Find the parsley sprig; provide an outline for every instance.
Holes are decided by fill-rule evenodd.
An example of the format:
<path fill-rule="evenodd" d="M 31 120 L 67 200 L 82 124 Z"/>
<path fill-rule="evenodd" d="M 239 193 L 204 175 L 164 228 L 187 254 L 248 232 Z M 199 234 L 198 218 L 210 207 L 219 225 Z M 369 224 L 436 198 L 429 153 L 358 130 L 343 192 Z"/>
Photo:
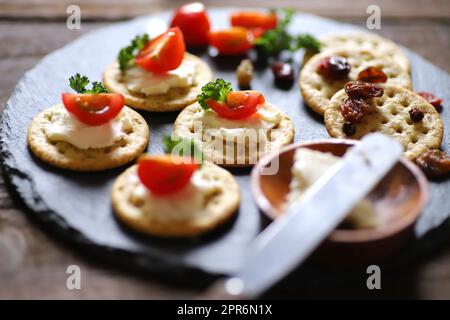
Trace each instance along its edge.
<path fill-rule="evenodd" d="M 92 82 L 92 88 L 90 89 L 86 89 L 86 87 L 90 82 L 87 76 L 81 76 L 78 72 L 76 75 L 69 78 L 70 86 L 70 87 L 78 93 L 85 94 L 90 94 L 105 93 L 109 92 L 107 90 L 101 82 L 95 81 Z"/>
<path fill-rule="evenodd" d="M 282 9 L 280 16 L 282 16 L 275 29 L 266 31 L 261 37 L 255 40 L 255 45 L 261 49 L 269 56 L 274 56 L 284 50 L 288 50 L 294 52 L 302 48 L 315 53 L 320 51 L 320 42 L 310 34 L 291 35 L 287 30 L 288 25 L 291 23 L 294 12 L 293 9 Z"/>
<path fill-rule="evenodd" d="M 203 109 L 209 109 L 208 105 L 206 104 L 206 100 L 211 99 L 221 102 L 226 102 L 226 99 L 229 92 L 233 91 L 232 85 L 231 83 L 219 78 L 214 81 L 211 81 L 202 87 L 201 92 L 197 97 L 197 100 Z"/>
<path fill-rule="evenodd" d="M 132 61 L 136 55 L 149 41 L 150 40 L 148 34 L 144 34 L 140 35 L 136 35 L 134 39 L 130 42 L 132 43 L 126 47 L 125 47 L 120 50 L 117 58 L 119 63 L 120 70 L 123 71 L 130 65 L 130 61 Z"/>
<path fill-rule="evenodd" d="M 197 160 L 201 165 L 204 160 L 204 156 L 201 150 L 197 146 L 193 139 L 184 139 L 177 137 L 168 135 L 164 135 L 162 140 L 165 148 L 165 152 L 169 154 L 175 152 L 177 156 L 182 156 L 191 157 Z"/>

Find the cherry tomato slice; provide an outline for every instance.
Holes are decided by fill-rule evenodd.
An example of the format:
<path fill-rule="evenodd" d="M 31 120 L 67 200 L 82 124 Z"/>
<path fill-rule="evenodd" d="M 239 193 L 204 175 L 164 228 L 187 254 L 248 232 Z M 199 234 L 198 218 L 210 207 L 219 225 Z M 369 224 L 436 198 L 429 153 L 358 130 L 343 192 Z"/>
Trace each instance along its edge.
<path fill-rule="evenodd" d="M 182 6 L 177 9 L 171 23 L 170 27 L 179 27 L 183 34 L 186 44 L 194 46 L 202 46 L 208 44 L 210 25 L 210 21 L 207 15 L 204 4 L 198 2 L 194 2 Z"/>
<path fill-rule="evenodd" d="M 272 13 L 267 13 L 255 11 L 241 11 L 231 14 L 231 26 L 238 26 L 248 28 L 250 29 L 255 28 L 262 28 L 263 30 L 267 30 L 274 29 L 277 25 L 277 15 Z"/>
<path fill-rule="evenodd" d="M 154 39 L 148 42 L 146 46 L 139 52 L 135 59 L 136 64 L 148 71 L 156 73 L 163 73 L 178 68 L 181 64 L 183 60 L 185 52 L 185 46 L 182 32 L 178 27 L 174 27 L 165 32 Z"/>
<path fill-rule="evenodd" d="M 232 28 L 215 31 L 210 32 L 209 36 L 210 44 L 218 50 L 220 54 L 229 55 L 233 55 L 242 54 L 248 51 L 253 46 L 253 42 L 254 38 L 252 32 L 245 28 L 239 27 L 230 27 Z"/>
<path fill-rule="evenodd" d="M 154 194 L 160 196 L 166 196 L 177 192 L 183 189 L 189 182 L 194 172 L 199 168 L 199 164 L 193 162 L 188 158 L 174 158 L 170 155 L 161 155 L 157 156 L 153 155 L 144 155 L 139 158 L 137 172 L 141 182 Z"/>
<path fill-rule="evenodd" d="M 125 98 L 122 94 L 114 93 L 86 94 L 78 94 L 62 93 L 62 100 L 67 111 L 81 122 L 82 122 L 88 125 L 95 126 L 106 124 L 112 120 L 119 114 L 123 107 L 125 102 Z"/>
<path fill-rule="evenodd" d="M 246 118 L 256 113 L 260 107 L 264 104 L 265 100 L 263 95 L 261 93 L 253 91 L 231 91 L 227 96 L 227 103 L 223 102 L 216 101 L 211 99 L 206 101 L 207 105 L 213 110 L 221 117 L 234 120 Z"/>

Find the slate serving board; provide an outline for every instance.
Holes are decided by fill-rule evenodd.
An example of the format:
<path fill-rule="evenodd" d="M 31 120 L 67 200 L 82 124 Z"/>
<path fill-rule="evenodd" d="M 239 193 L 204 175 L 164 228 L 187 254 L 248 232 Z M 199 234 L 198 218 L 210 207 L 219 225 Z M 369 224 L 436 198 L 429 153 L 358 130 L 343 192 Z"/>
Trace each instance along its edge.
<path fill-rule="evenodd" d="M 61 92 L 70 91 L 67 78 L 77 72 L 87 75 L 91 80 L 100 80 L 102 72 L 106 65 L 113 61 L 119 49 L 128 43 L 134 35 L 145 32 L 155 35 L 164 30 L 171 14 L 166 12 L 149 17 L 142 17 L 126 22 L 113 25 L 88 34 L 47 56 L 21 79 L 8 102 L 2 116 L 0 142 L 4 173 L 13 190 L 30 210 L 30 214 L 70 240 L 91 250 L 102 257 L 111 259 L 155 273 L 168 274 L 172 277 L 186 279 L 188 275 L 199 275 L 204 277 L 234 273 L 239 267 L 247 246 L 261 229 L 262 218 L 252 198 L 249 183 L 250 169 L 231 170 L 240 184 L 242 200 L 237 217 L 222 229 L 206 237 L 185 241 L 167 241 L 139 236 L 125 229 L 114 217 L 111 209 L 109 191 L 115 178 L 126 167 L 99 173 L 74 173 L 53 168 L 35 158 L 29 151 L 26 144 L 27 129 L 33 117 L 46 108 L 60 102 Z M 387 266 L 398 266 L 416 259 L 449 238 L 450 232 L 450 180 L 430 183 L 431 199 L 415 227 L 415 239 L 397 256 L 388 262 Z M 295 141 L 329 138 L 321 119 L 307 108 L 296 85 L 287 91 L 275 88 L 270 68 L 258 68 L 252 88 L 263 91 L 267 100 L 277 105 L 289 115 L 295 124 Z M 450 99 L 450 76 L 408 49 L 404 49 L 412 63 L 412 76 L 415 89 L 435 92 L 447 103 Z M 357 29 L 353 26 L 305 14 L 296 14 L 291 27 L 294 32 L 309 32 L 317 36 L 330 32 L 344 32 Z M 161 136 L 170 132 L 177 113 L 158 114 L 142 112 L 150 126 L 149 153 L 162 153 Z M 212 67 L 216 76 L 231 80 L 236 87 L 234 71 L 239 59 L 223 60 L 205 52 L 199 53 Z M 215 28 L 227 26 L 230 9 L 209 9 Z M 447 126 L 450 122 L 450 114 L 445 108 L 441 114 Z M 442 146 L 448 151 L 450 137 L 447 129 Z M 294 57 L 296 69 L 300 68 L 301 52 Z"/>

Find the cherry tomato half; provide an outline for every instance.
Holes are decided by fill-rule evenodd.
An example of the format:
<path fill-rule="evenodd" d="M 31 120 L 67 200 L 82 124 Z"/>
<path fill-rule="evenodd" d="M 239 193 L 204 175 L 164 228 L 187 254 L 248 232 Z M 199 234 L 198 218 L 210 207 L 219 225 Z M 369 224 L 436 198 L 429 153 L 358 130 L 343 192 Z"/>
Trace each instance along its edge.
<path fill-rule="evenodd" d="M 194 162 L 187 158 L 177 158 L 175 162 L 174 159 L 171 155 L 144 155 L 139 158 L 137 172 L 141 182 L 153 193 L 156 195 L 161 196 L 169 195 L 181 190 L 188 184 L 194 172 L 199 168 L 199 164 Z"/>
<path fill-rule="evenodd" d="M 214 31 L 210 32 L 209 36 L 210 44 L 216 48 L 222 54 L 226 55 L 230 55 L 241 54 L 246 52 L 253 46 L 253 42 L 254 38 L 252 32 L 245 28 L 239 27 L 230 27 L 232 28 Z"/>
<path fill-rule="evenodd" d="M 210 27 L 210 22 L 203 4 L 198 2 L 194 2 L 182 6 L 176 10 L 170 26 L 173 27 L 179 27 L 183 34 L 186 44 L 196 46 L 202 46 L 208 44 L 208 38 Z"/>
<path fill-rule="evenodd" d="M 261 93 L 254 91 L 231 91 L 227 96 L 227 102 L 222 102 L 216 101 L 211 99 L 206 101 L 207 105 L 213 110 L 221 117 L 234 120 L 246 118 L 256 113 L 260 107 L 264 104 L 265 100 L 263 95 Z"/>
<path fill-rule="evenodd" d="M 231 25 L 236 26 L 243 27 L 251 29 L 256 28 L 262 28 L 263 30 L 267 30 L 274 29 L 277 25 L 277 15 L 273 13 L 268 13 L 256 11 L 241 11 L 231 14 Z"/>
<path fill-rule="evenodd" d="M 156 73 L 163 73 L 178 68 L 181 64 L 183 60 L 185 52 L 185 46 L 182 31 L 177 27 L 170 29 L 147 43 L 145 47 L 139 52 L 135 59 L 136 64 L 148 71 Z"/>
<path fill-rule="evenodd" d="M 67 111 L 80 121 L 88 125 L 95 126 L 106 124 L 115 118 L 119 114 L 123 107 L 125 102 L 125 98 L 122 94 L 114 93 L 86 94 L 76 94 L 62 93 L 62 100 Z"/>

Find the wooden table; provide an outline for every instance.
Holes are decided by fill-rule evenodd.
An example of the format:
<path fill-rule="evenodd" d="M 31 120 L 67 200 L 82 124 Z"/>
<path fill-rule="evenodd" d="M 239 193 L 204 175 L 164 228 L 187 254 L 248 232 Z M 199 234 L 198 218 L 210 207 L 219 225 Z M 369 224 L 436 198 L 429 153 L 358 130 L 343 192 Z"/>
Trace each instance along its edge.
<path fill-rule="evenodd" d="M 125 299 L 180 298 L 193 297 L 198 293 L 195 289 L 164 284 L 153 278 L 132 273 L 85 256 L 82 251 L 45 232 L 44 228 L 29 220 L 18 202 L 11 198 L 3 181 L 0 176 L 0 236 L 18 231 L 26 244 L 26 250 L 16 265 L 5 267 L 8 256 L 0 256 L 0 298 L 118 298 Z M 28 0 L 0 1 L 0 103 L 2 109 L 17 81 L 45 55 L 85 33 L 117 20 L 124 20 L 135 16 L 173 8 L 183 1 L 135 0 L 131 1 L 109 0 L 90 1 L 86 0 L 70 1 L 46 0 L 36 1 Z M 450 4 L 448 0 L 415 0 L 384 1 L 366 0 L 362 1 L 346 0 L 333 1 L 317 0 L 288 1 L 283 0 L 276 2 L 280 6 L 290 6 L 300 10 L 364 26 L 368 4 L 378 4 L 382 11 L 382 28 L 379 33 L 415 51 L 450 73 L 449 49 L 450 21 Z M 336 288 L 326 292 L 298 292 L 291 287 L 279 287 L 266 297 L 271 298 L 319 297 L 418 298 L 450 298 L 450 243 L 430 253 L 427 258 L 392 279 L 382 280 L 382 290 L 376 293 L 367 291 L 364 283 L 354 288 Z M 68 30 L 65 26 L 67 5 L 78 2 L 82 11 L 82 30 Z M 82 274 L 81 290 L 66 290 L 66 268 L 70 265 L 79 265 Z M 204 2 L 211 6 L 239 5 L 246 6 L 258 5 L 271 6 L 271 1 L 216 0 Z"/>

